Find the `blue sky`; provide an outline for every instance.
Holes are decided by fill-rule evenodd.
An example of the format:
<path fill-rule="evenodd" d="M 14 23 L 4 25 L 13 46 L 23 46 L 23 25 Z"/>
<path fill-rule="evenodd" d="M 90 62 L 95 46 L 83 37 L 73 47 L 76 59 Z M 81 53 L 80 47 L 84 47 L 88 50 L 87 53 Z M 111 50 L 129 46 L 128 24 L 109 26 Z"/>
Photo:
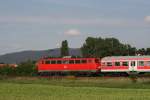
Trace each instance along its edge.
<path fill-rule="evenodd" d="M 79 47 L 83 44 L 85 40 L 88 36 L 99 37 L 99 36 L 104 37 L 114 37 L 118 38 L 121 42 L 130 44 L 139 48 L 145 48 L 150 47 L 150 1 L 148 0 L 0 0 L 0 54 L 4 54 L 7 53 L 20 51 L 25 50 L 41 50 L 55 48 L 60 47 L 61 41 L 67 39 L 69 42 L 69 46 L 74 48 Z"/>

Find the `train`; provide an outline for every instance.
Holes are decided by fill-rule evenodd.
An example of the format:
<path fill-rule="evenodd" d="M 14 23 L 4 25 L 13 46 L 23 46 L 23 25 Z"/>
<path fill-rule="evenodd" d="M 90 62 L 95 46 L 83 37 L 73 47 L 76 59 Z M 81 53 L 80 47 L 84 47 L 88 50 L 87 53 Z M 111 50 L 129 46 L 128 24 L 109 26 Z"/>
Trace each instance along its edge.
<path fill-rule="evenodd" d="M 137 73 L 135 74 L 144 73 L 150 72 L 150 56 L 107 56 L 109 57 L 99 58 L 40 58 L 42 59 L 38 60 L 37 65 L 38 73 L 42 74 L 47 73 L 47 74 L 56 73 L 64 73 L 68 72 L 77 73 L 83 74 L 82 73 L 94 74 L 111 73 L 123 73 L 130 74 Z"/>

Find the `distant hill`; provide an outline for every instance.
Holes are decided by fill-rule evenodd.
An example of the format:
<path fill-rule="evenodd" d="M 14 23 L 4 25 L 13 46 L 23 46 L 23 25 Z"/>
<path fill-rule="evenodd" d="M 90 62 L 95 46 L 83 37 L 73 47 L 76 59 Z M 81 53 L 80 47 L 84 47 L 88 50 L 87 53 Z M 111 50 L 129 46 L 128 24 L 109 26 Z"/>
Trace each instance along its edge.
<path fill-rule="evenodd" d="M 61 53 L 60 54 L 60 49 L 58 48 L 54 49 L 47 50 L 35 51 L 25 51 L 13 53 L 11 53 L 3 55 L 0 56 L 0 63 L 19 63 L 24 62 L 28 60 L 38 60 L 40 58 L 44 56 L 48 56 L 59 57 Z M 69 52 L 71 56 L 81 56 L 81 52 L 80 49 L 76 48 L 70 48 Z"/>

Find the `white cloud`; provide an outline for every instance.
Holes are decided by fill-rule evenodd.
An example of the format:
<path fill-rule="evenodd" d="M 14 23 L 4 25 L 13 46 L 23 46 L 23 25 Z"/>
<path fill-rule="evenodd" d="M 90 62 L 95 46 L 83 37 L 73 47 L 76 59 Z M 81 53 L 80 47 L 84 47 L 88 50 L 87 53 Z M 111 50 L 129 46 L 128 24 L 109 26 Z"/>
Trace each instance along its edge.
<path fill-rule="evenodd" d="M 150 22 L 150 16 L 147 16 L 143 19 L 147 22 Z"/>
<path fill-rule="evenodd" d="M 70 29 L 65 32 L 63 33 L 66 35 L 73 36 L 77 36 L 81 34 L 81 32 L 79 30 L 75 29 Z"/>

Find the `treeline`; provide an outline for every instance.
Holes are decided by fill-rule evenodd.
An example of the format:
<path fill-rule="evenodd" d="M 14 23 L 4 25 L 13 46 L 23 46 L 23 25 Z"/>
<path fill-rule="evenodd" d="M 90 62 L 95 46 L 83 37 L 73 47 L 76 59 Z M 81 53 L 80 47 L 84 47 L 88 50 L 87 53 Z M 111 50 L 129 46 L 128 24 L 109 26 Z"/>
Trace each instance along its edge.
<path fill-rule="evenodd" d="M 118 39 L 114 38 L 102 38 L 100 37 L 96 38 L 92 37 L 88 37 L 85 42 L 81 48 L 83 56 L 84 57 L 99 57 L 101 58 L 107 56 L 125 56 L 129 55 L 127 56 L 143 55 L 150 55 L 150 48 L 144 49 L 145 48 L 139 49 L 138 49 L 135 47 L 133 47 L 129 44 L 125 44 L 121 43 Z"/>
<path fill-rule="evenodd" d="M 37 74 L 37 69 L 35 65 L 35 62 L 31 61 L 27 61 L 27 62 L 20 63 L 17 67 L 13 67 L 8 65 L 1 67 L 0 68 L 0 75 L 7 76 L 36 76 Z"/>
<path fill-rule="evenodd" d="M 97 37 L 99 38 L 92 37 L 88 37 L 85 41 L 85 42 L 81 48 L 82 56 L 85 57 L 97 57 L 101 58 L 107 56 L 127 56 L 144 55 L 150 55 L 150 48 L 146 48 L 145 50 L 145 48 L 137 49 L 137 48 L 132 46 L 129 44 L 125 44 L 121 43 L 118 39 L 114 38 L 105 38 Z M 69 56 L 69 49 L 67 40 L 63 41 L 62 40 L 61 53 L 61 57 L 65 56 Z"/>
<path fill-rule="evenodd" d="M 82 53 L 83 57 L 99 57 L 101 58 L 107 56 L 125 56 L 129 55 L 127 56 L 143 55 L 150 55 L 150 48 L 144 49 L 145 48 L 139 49 L 138 49 L 135 47 L 133 47 L 129 44 L 125 44 L 121 43 L 118 39 L 114 38 L 102 38 L 100 37 L 96 38 L 92 37 L 88 37 L 85 42 L 81 48 Z"/>

